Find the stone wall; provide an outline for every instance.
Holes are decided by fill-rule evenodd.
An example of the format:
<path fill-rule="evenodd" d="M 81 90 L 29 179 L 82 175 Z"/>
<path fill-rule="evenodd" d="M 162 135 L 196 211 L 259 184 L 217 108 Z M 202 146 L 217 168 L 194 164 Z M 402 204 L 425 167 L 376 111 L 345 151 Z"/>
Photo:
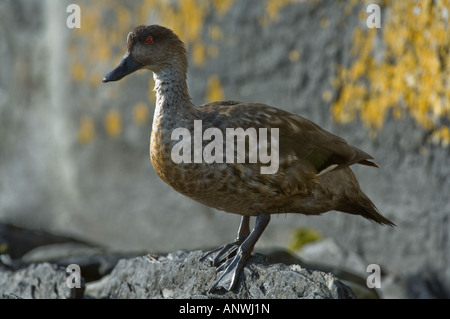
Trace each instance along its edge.
<path fill-rule="evenodd" d="M 331 212 L 323 216 L 283 215 L 274 217 L 257 247 L 286 247 L 295 229 L 301 226 L 311 227 L 361 256 L 368 264 L 377 263 L 381 268 L 406 278 L 430 272 L 450 286 L 450 199 L 450 154 L 445 128 L 449 124 L 448 53 L 448 10 L 448 1 L 440 1 L 427 8 L 397 7 L 388 0 L 382 8 L 382 28 L 371 32 L 365 24 L 367 3 L 340 1 L 205 1 L 195 0 L 173 1 L 72 1 L 81 7 L 81 29 L 69 29 L 66 25 L 68 1 L 6 1 L 0 3 L 0 211 L 0 222 L 47 230 L 60 234 L 66 234 L 118 249 L 163 252 L 181 249 L 209 248 L 234 239 L 240 217 L 222 213 L 201 205 L 173 191 L 156 176 L 148 157 L 149 140 L 154 103 L 153 82 L 150 72 L 142 71 L 120 82 L 106 85 L 101 83 L 102 77 L 117 65 L 125 51 L 126 34 L 134 25 L 158 23 L 173 28 L 188 45 L 190 65 L 188 83 L 193 102 L 199 104 L 222 98 L 266 103 L 305 116 L 373 155 L 382 168 L 354 167 L 363 189 L 374 201 L 382 213 L 398 225 L 396 229 L 379 227 L 361 218 Z M 399 71 L 389 69 L 390 75 L 382 79 L 386 86 L 373 93 L 369 81 L 377 81 L 372 76 L 388 59 L 393 66 L 401 65 L 406 53 L 390 57 L 387 35 L 403 36 L 389 27 L 398 16 L 422 19 L 437 12 L 444 21 L 444 34 L 439 33 L 439 20 L 428 20 L 431 56 L 438 55 L 437 74 L 427 80 L 412 72 L 400 78 L 401 85 L 424 82 L 443 79 L 444 95 L 438 86 L 432 84 L 436 91 L 423 93 L 437 97 L 434 102 L 419 100 L 427 108 L 422 115 L 403 96 L 390 108 L 385 105 L 377 112 L 369 97 L 380 98 L 380 92 L 402 92 L 407 89 L 390 81 Z M 365 76 L 362 87 L 354 83 L 355 64 Z M 417 62 L 416 68 L 432 69 L 434 59 L 425 66 Z M 427 43 L 411 47 L 418 55 Z M 345 100 L 348 110 L 341 109 L 344 94 L 352 94 Z M 429 61 L 421 54 L 416 61 Z M 432 113 L 432 120 L 422 117 Z M 419 92 L 415 86 L 410 91 Z"/>

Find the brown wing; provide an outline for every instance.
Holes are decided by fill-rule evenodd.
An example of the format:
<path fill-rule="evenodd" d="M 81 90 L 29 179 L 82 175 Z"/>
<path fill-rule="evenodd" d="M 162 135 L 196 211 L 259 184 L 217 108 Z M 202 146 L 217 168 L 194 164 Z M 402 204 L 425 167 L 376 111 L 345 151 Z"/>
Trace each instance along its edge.
<path fill-rule="evenodd" d="M 267 105 L 254 103 L 245 103 L 234 101 L 221 101 L 203 105 L 199 107 L 208 117 L 208 122 L 212 123 L 214 127 L 220 127 L 227 123 L 233 123 L 233 127 L 239 127 L 246 129 L 250 127 L 259 128 L 279 128 L 279 142 L 280 162 L 283 162 L 283 157 L 295 155 L 299 160 L 308 160 L 315 168 L 317 173 L 323 172 L 328 169 L 341 165 L 351 165 L 356 163 L 370 166 L 379 167 L 376 163 L 370 161 L 373 157 L 361 150 L 351 145 L 345 140 L 323 129 L 316 124 L 300 116 Z"/>

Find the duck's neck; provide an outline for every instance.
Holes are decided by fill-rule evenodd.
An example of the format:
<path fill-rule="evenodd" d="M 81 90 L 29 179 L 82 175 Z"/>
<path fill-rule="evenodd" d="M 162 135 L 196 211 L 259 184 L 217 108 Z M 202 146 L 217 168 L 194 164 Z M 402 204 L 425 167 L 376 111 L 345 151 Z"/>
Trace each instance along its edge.
<path fill-rule="evenodd" d="M 194 112 L 195 108 L 191 101 L 188 91 L 186 80 L 186 70 L 173 67 L 168 67 L 153 73 L 154 75 L 156 98 L 156 106 L 155 115 L 160 115 L 178 113 L 176 114 Z"/>

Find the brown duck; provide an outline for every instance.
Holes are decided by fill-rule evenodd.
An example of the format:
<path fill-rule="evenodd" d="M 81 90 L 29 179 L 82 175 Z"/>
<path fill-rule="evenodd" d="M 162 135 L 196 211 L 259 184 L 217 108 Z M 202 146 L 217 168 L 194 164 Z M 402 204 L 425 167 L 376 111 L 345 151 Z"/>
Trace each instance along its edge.
<path fill-rule="evenodd" d="M 326 131 L 314 123 L 300 116 L 264 104 L 229 101 L 214 102 L 197 107 L 192 104 L 186 82 L 186 76 L 188 65 L 185 45 L 170 29 L 157 25 L 137 26 L 127 37 L 127 53 L 117 67 L 103 78 L 103 82 L 116 81 L 139 69 L 150 69 L 153 73 L 157 98 L 150 143 L 150 155 L 153 166 L 160 178 L 177 191 L 199 202 L 222 211 L 243 215 L 236 240 L 208 253 L 203 257 L 212 261 L 221 273 L 217 282 L 209 292 L 221 287 L 231 291 L 236 285 L 240 274 L 256 243 L 268 224 L 271 214 L 288 213 L 299 213 L 309 215 L 316 215 L 332 210 L 358 215 L 381 224 L 395 226 L 392 222 L 380 214 L 374 204 L 362 191 L 349 165 L 356 164 L 378 167 L 369 154 L 349 144 L 343 139 Z M 233 161 L 218 158 L 219 151 L 226 152 L 226 138 L 215 144 L 214 161 L 198 160 L 173 161 L 173 149 L 180 145 L 180 136 L 172 136 L 175 129 L 180 128 L 192 136 L 198 135 L 198 123 L 201 123 L 200 136 L 208 129 L 214 129 L 214 137 L 218 139 L 218 132 L 226 136 L 227 128 L 241 128 L 247 132 L 252 128 L 257 132 L 265 128 L 271 132 L 267 137 L 265 146 L 259 142 L 256 146 L 259 152 L 263 146 L 277 156 L 276 170 L 263 174 L 261 168 L 268 166 L 267 162 L 250 160 L 251 139 L 248 135 L 245 140 L 245 160 L 239 159 L 231 147 Z M 257 217 L 254 229 L 250 233 L 249 220 L 251 216 Z M 200 140 L 201 152 L 213 139 Z M 191 155 L 195 157 L 200 154 L 194 149 Z M 273 128 L 278 128 L 278 134 L 272 133 Z M 184 151 L 191 158 L 186 147 Z"/>

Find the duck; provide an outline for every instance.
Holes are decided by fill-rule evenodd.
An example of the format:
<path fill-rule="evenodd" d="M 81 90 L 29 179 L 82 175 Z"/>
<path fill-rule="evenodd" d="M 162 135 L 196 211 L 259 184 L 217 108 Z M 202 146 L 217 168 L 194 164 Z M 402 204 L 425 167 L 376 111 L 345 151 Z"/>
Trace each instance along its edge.
<path fill-rule="evenodd" d="M 126 53 L 118 65 L 102 79 L 104 83 L 118 81 L 136 71 L 146 69 L 152 71 L 155 85 L 156 101 L 150 140 L 150 158 L 154 169 L 159 177 L 177 192 L 212 208 L 241 216 L 236 239 L 203 255 L 202 260 L 208 260 L 217 270 L 216 281 L 208 292 L 213 293 L 219 290 L 231 291 L 237 287 L 241 273 L 252 253 L 255 245 L 266 228 L 273 214 L 295 213 L 307 215 L 319 215 L 329 211 L 336 211 L 359 216 L 381 225 L 396 226 L 393 222 L 383 216 L 361 188 L 350 166 L 358 164 L 373 167 L 379 167 L 372 156 L 350 144 L 344 139 L 327 131 L 306 118 L 266 104 L 242 102 L 230 100 L 213 102 L 198 106 L 193 105 L 188 91 L 187 80 L 188 61 L 185 43 L 170 29 L 160 25 L 139 25 L 128 33 Z M 238 142 L 226 144 L 231 140 L 224 137 L 231 129 L 246 147 L 238 147 Z M 268 149 L 275 164 L 268 169 Z M 256 217 L 254 228 L 250 230 L 250 217 Z M 259 140 L 252 138 L 254 132 L 260 133 Z M 236 134 L 238 127 L 244 136 Z M 193 150 L 186 147 L 196 143 Z M 225 159 L 224 152 L 231 156 Z"/>

